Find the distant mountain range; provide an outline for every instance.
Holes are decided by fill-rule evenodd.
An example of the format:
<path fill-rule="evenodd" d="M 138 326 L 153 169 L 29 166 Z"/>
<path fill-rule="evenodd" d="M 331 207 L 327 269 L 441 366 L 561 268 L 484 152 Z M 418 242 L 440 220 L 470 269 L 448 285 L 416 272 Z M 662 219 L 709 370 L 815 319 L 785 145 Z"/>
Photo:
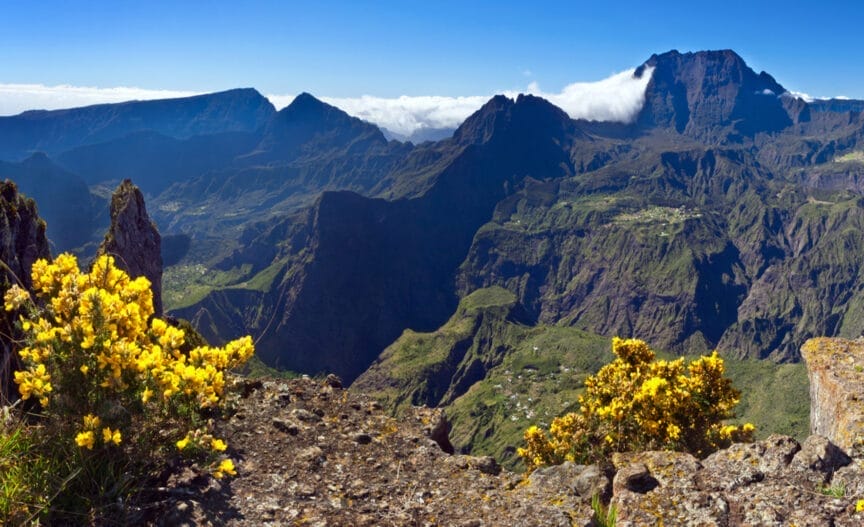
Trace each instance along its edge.
<path fill-rule="evenodd" d="M 432 332 L 447 321 L 470 292 L 498 286 L 513 294 L 520 324 L 563 325 L 601 335 L 639 336 L 658 348 L 682 354 L 718 348 L 728 356 L 798 361 L 800 343 L 814 335 L 858 336 L 864 329 L 864 246 L 860 235 L 864 222 L 864 101 L 840 100 L 806 102 L 791 95 L 767 73 L 754 73 L 734 51 L 653 54 L 633 75 L 650 75 L 643 107 L 632 124 L 574 120 L 552 104 L 536 96 L 494 97 L 456 130 L 432 130 L 407 142 L 304 93 L 279 112 L 255 90 L 245 89 L 181 99 L 105 105 L 0 118 L 0 175 L 16 180 L 23 192 L 36 198 L 56 251 L 73 248 L 85 254 L 107 223 L 107 189 L 128 176 L 146 193 L 149 209 L 173 254 L 166 256 L 166 309 L 192 320 L 209 339 L 222 340 L 249 332 L 259 338 L 258 353 L 270 365 L 307 372 L 333 371 L 352 381 L 407 329 Z"/>

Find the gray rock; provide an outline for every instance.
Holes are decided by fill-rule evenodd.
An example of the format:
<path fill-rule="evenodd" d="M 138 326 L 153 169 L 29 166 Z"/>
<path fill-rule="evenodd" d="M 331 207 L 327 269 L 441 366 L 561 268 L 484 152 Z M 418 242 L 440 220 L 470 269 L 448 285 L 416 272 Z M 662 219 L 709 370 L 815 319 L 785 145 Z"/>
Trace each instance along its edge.
<path fill-rule="evenodd" d="M 821 483 L 827 483 L 837 470 L 851 463 L 851 458 L 837 446 L 825 437 L 817 435 L 811 435 L 803 443 L 799 452 L 795 454 L 791 464 L 791 468 L 813 474 L 818 477 Z"/>

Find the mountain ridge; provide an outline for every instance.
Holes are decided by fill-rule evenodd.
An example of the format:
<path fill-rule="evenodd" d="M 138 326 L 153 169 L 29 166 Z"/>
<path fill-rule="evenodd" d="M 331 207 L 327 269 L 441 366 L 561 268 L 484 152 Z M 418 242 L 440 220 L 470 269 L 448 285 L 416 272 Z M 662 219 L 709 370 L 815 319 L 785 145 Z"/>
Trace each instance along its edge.
<path fill-rule="evenodd" d="M 309 354 L 336 354 L 326 364 L 354 364 L 341 372 L 349 381 L 406 327 L 431 330 L 443 323 L 474 288 L 501 286 L 511 290 L 530 319 L 548 324 L 565 324 L 604 334 L 638 332 L 655 345 L 679 353 L 719 346 L 728 353 L 797 361 L 797 346 L 806 335 L 821 329 L 856 332 L 857 295 L 826 296 L 825 291 L 855 285 L 858 267 L 842 275 L 781 286 L 779 295 L 777 277 L 802 270 L 813 258 L 838 259 L 842 236 L 804 250 L 825 251 L 813 256 L 792 248 L 834 213 L 813 203 L 836 204 L 836 216 L 829 220 L 842 231 L 855 223 L 863 127 L 855 102 L 814 104 L 792 97 L 769 74 L 752 70 L 731 50 L 652 55 L 633 75 L 651 74 L 644 105 L 633 124 L 592 123 L 573 119 L 548 101 L 530 95 L 494 96 L 446 139 L 421 145 L 386 140 L 381 130 L 305 93 L 256 129 L 180 139 L 139 131 L 104 147 L 90 146 L 61 155 L 66 165 L 87 172 L 91 183 L 110 174 L 109 166 L 143 175 L 161 167 L 168 175 L 140 184 L 153 190 L 151 214 L 168 234 L 183 235 L 192 241 L 186 258 L 176 271 L 205 264 L 205 281 L 195 283 L 178 313 L 226 322 L 224 332 L 266 328 L 274 350 L 295 335 L 298 341 L 310 338 Z M 119 161 L 98 165 L 115 148 L 152 143 L 153 156 L 166 151 L 165 164 L 122 165 Z M 833 298 L 844 303 L 839 312 L 820 305 L 820 298 Z M 295 352 L 270 353 L 273 364 L 292 364 L 285 358 Z M 753 345 L 753 327 L 767 328 L 766 340 Z M 340 336 L 331 342 L 325 328 L 341 324 Z M 184 160 L 211 151 L 212 156 L 193 166 Z M 351 310 L 380 313 L 380 321 L 353 314 Z M 821 314 L 834 313 L 826 326 L 815 323 Z M 323 367 L 314 363 L 297 362 L 314 372 Z M 304 302 L 315 316 L 294 309 Z"/>

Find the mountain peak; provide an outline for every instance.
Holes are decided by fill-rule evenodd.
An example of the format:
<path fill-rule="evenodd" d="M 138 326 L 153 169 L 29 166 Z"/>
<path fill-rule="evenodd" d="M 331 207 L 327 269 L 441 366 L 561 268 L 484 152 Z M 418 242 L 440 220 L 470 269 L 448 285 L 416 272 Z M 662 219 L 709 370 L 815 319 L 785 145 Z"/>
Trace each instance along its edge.
<path fill-rule="evenodd" d="M 640 77 L 648 72 L 653 75 L 646 90 L 646 102 L 638 118 L 638 123 L 644 127 L 672 128 L 680 133 L 708 140 L 723 140 L 753 135 L 759 132 L 775 132 L 788 126 L 792 123 L 778 96 L 787 91 L 766 72 L 756 74 L 740 56 L 730 49 L 681 53 L 676 50 L 652 56 L 636 70 L 635 75 Z"/>
<path fill-rule="evenodd" d="M 328 111 L 328 109 L 337 109 L 329 105 L 318 99 L 308 92 L 302 92 L 293 99 L 291 103 L 279 112 L 281 114 L 300 114 L 310 112 L 321 112 Z"/>
<path fill-rule="evenodd" d="M 541 129 L 553 133 L 568 127 L 572 121 L 565 112 L 545 99 L 529 94 L 519 94 L 515 100 L 502 95 L 497 95 L 492 98 L 477 111 L 466 119 L 453 135 L 456 141 L 463 144 L 482 143 L 489 141 L 494 134 L 515 128 L 537 130 Z"/>
<path fill-rule="evenodd" d="M 265 160 L 288 159 L 298 154 L 301 147 L 305 144 L 315 143 L 320 148 L 346 147 L 359 141 L 369 141 L 386 145 L 387 141 L 377 126 L 350 115 L 338 108 L 322 101 L 308 93 L 304 92 L 295 97 L 291 103 L 276 114 L 267 126 L 259 150 Z"/>

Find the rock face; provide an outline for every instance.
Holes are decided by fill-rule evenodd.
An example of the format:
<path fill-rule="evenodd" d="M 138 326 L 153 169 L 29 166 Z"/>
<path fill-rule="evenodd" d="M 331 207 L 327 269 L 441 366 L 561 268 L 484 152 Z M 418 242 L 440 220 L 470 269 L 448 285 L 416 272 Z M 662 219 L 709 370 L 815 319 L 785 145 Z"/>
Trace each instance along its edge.
<path fill-rule="evenodd" d="M 772 132 L 784 129 L 793 123 L 779 98 L 786 90 L 767 73 L 757 74 L 732 50 L 708 51 L 682 54 L 674 50 L 660 55 L 654 55 L 635 72 L 639 77 L 649 69 L 653 72 L 646 91 L 646 102 L 638 118 L 639 125 L 673 128 L 676 132 L 709 141 L 753 135 L 757 132 Z"/>
<path fill-rule="evenodd" d="M 811 433 L 825 436 L 855 457 L 864 457 L 864 398 L 861 388 L 864 377 L 864 339 L 853 340 L 825 338 L 815 338 L 806 342 L 802 349 L 802 355 L 807 363 L 810 382 L 811 414 Z"/>
<path fill-rule="evenodd" d="M 0 260 L 4 264 L 0 270 L 0 294 L 4 294 L 11 285 L 19 284 L 28 289 L 32 287 L 30 272 L 33 263 L 40 258 L 50 258 L 45 222 L 39 217 L 35 202 L 19 193 L 15 184 L 7 180 L 0 183 Z M 14 360 L 11 343 L 8 336 L 14 334 L 13 315 L 3 310 L 0 314 L 0 377 L 0 402 L 9 396 L 11 373 L 14 368 Z"/>
<path fill-rule="evenodd" d="M 97 255 L 107 254 L 115 256 L 117 266 L 129 273 L 131 277 L 145 276 L 151 282 L 155 315 L 161 315 L 162 309 L 161 283 L 162 279 L 161 237 L 155 225 L 149 218 L 141 191 L 128 179 L 123 181 L 112 196 L 111 207 L 111 224 L 103 242 L 100 246 Z"/>
<path fill-rule="evenodd" d="M 834 480 L 843 466 L 849 464 L 849 458 L 838 454 L 836 447 L 824 438 L 812 435 L 802 445 L 787 436 L 771 436 L 767 439 L 751 444 L 737 444 L 700 461 L 687 454 L 668 452 L 648 452 L 615 456 L 612 505 L 618 509 L 618 526 L 674 525 L 726 526 L 753 525 L 767 526 L 796 525 L 860 525 L 861 517 L 855 510 L 855 496 L 845 492 L 853 483 L 860 484 L 864 473 L 858 464 L 843 469 L 843 474 L 854 474 L 849 482 L 839 483 Z"/>

